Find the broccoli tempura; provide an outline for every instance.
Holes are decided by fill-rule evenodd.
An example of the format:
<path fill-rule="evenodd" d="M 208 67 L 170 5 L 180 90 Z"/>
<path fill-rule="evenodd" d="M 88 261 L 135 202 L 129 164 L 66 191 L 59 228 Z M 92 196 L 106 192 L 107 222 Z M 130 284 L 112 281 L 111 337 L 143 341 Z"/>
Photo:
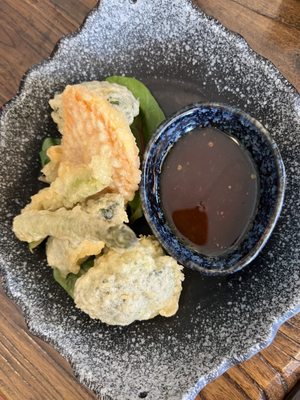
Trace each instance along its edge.
<path fill-rule="evenodd" d="M 169 317 L 175 314 L 178 308 L 178 303 L 184 277 L 181 266 L 171 257 L 165 255 L 157 240 L 151 237 L 141 239 L 129 249 L 116 251 L 112 249 L 102 256 L 96 258 L 94 266 L 75 282 L 74 300 L 78 308 L 89 314 L 91 318 L 99 319 L 103 322 L 112 325 L 127 325 L 136 320 L 146 320 L 159 315 Z"/>

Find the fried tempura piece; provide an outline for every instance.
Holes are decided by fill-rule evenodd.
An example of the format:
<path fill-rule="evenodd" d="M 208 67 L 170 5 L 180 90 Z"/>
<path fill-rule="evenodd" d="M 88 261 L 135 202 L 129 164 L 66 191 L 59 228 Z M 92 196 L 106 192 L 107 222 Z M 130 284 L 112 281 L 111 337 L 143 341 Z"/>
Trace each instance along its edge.
<path fill-rule="evenodd" d="M 159 315 L 169 317 L 175 314 L 178 308 L 178 303 L 184 277 L 181 266 L 172 258 L 164 255 L 163 251 L 158 242 L 153 237 L 141 238 L 136 245 L 126 250 L 117 250 L 109 249 L 107 253 L 97 258 L 93 267 L 75 282 L 74 299 L 76 306 L 94 318 L 111 325 L 127 325 L 136 320 L 146 320 Z"/>
<path fill-rule="evenodd" d="M 100 254 L 105 245 L 105 243 L 101 241 L 97 241 L 85 240 L 81 241 L 62 239 L 58 239 L 53 237 L 49 237 L 47 241 L 46 248 L 46 252 L 48 264 L 53 268 L 57 268 L 64 277 L 70 273 L 76 274 L 80 271 L 80 266 L 89 256 L 96 255 Z"/>
<path fill-rule="evenodd" d="M 65 276 L 69 273 L 77 274 L 80 268 L 80 264 L 89 256 L 96 255 L 100 253 L 106 244 L 102 241 L 84 240 L 82 241 L 50 237 L 47 242 L 46 251 L 48 263 L 51 267 L 58 269 L 63 276 Z M 119 225 L 129 220 L 125 211 L 124 200 L 120 194 L 105 194 L 99 198 L 91 199 L 81 205 L 81 209 L 87 213 L 108 222 L 113 225 Z"/>
<path fill-rule="evenodd" d="M 125 206 L 124 199 L 120 194 L 112 193 L 108 193 L 98 197 L 92 198 L 82 203 L 81 208 L 84 211 L 90 214 L 93 214 L 99 218 L 109 222 L 114 225 L 118 225 L 124 222 L 128 222 L 128 216 L 125 210 Z"/>
<path fill-rule="evenodd" d="M 58 168 L 58 175 L 54 182 L 47 188 L 41 190 L 35 195 L 31 197 L 31 203 L 25 207 L 23 211 L 36 210 L 49 210 L 53 211 L 62 207 L 71 208 L 76 204 L 97 193 L 108 187 L 112 181 L 112 167 L 110 158 L 104 155 L 100 156 L 94 156 L 88 165 L 80 164 L 75 165 L 69 162 L 62 162 Z"/>
<path fill-rule="evenodd" d="M 29 242 L 35 242 L 50 236 L 62 239 L 68 239 L 80 241 L 85 240 L 100 241 L 104 241 L 108 247 L 116 247 L 127 248 L 135 243 L 136 237 L 133 231 L 125 225 L 120 224 L 116 225 L 110 221 L 104 219 L 99 215 L 90 214 L 82 210 L 81 206 L 77 206 L 70 210 L 62 208 L 56 211 L 43 210 L 39 211 L 31 210 L 24 212 L 16 217 L 13 222 L 13 230 L 19 240 Z"/>
<path fill-rule="evenodd" d="M 58 171 L 60 164 L 62 160 L 61 156 L 62 154 L 60 145 L 54 145 L 56 146 L 52 146 L 47 150 L 47 154 L 51 161 L 49 162 L 42 168 L 41 172 L 43 173 L 44 177 L 43 177 L 45 182 L 50 183 L 54 181 L 57 177 L 58 175 Z"/>
<path fill-rule="evenodd" d="M 35 210 L 37 211 L 42 210 L 49 210 L 53 211 L 63 207 L 64 203 L 64 200 L 62 196 L 54 191 L 49 187 L 42 189 L 36 194 L 32 196 L 31 197 L 31 203 L 30 203 L 20 212 L 23 213 Z"/>
<path fill-rule="evenodd" d="M 112 83 L 105 81 L 92 81 L 88 82 L 84 82 L 73 86 L 83 86 L 96 95 L 108 101 L 113 107 L 122 112 L 125 116 L 129 125 L 131 125 L 133 121 L 135 116 L 139 115 L 139 102 L 128 89 L 124 86 L 118 84 Z M 63 108 L 62 93 L 55 95 L 53 99 L 49 102 L 51 107 L 54 111 L 52 113 L 52 119 L 56 122 L 61 133 L 63 133 L 63 127 L 64 123 L 63 116 Z"/>
<path fill-rule="evenodd" d="M 132 200 L 135 192 L 138 188 L 140 177 L 138 149 L 133 135 L 123 112 L 116 109 L 105 99 L 97 95 L 97 91 L 89 90 L 88 85 L 67 86 L 61 95 L 60 102 L 62 110 L 59 114 L 59 128 L 63 136 L 61 146 L 56 146 L 47 152 L 52 164 L 43 170 L 47 181 L 51 181 L 55 176 L 57 168 L 57 163 L 83 164 L 88 165 L 93 157 L 101 155 L 109 159 L 112 170 L 112 180 L 109 186 L 110 191 L 122 194 L 126 201 Z"/>

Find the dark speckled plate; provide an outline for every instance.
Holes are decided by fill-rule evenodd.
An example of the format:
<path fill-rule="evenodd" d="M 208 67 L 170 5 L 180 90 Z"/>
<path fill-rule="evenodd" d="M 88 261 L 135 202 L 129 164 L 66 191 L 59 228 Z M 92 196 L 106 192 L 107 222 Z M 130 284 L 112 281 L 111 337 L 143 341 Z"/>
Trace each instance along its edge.
<path fill-rule="evenodd" d="M 103 0 L 100 7 L 91 13 L 80 32 L 61 41 L 54 56 L 29 72 L 23 81 L 20 92 L 4 109 L 1 116 L 1 234 L 0 261 L 8 292 L 23 308 L 31 331 L 52 343 L 72 364 L 81 382 L 108 399 L 134 400 L 140 398 L 159 400 L 193 399 L 202 387 L 235 363 L 245 360 L 267 345 L 272 339 L 280 324 L 299 310 L 300 283 L 299 252 L 299 219 L 300 99 L 293 87 L 284 79 L 271 63 L 256 55 L 241 38 L 206 16 L 186 0 L 175 0 L 170 7 L 170 0 Z M 263 123 L 277 142 L 284 160 L 287 176 L 286 198 L 282 213 L 273 235 L 259 257 L 244 271 L 227 278 L 202 277 L 197 272 L 187 271 L 178 315 L 170 319 L 156 318 L 148 322 L 136 323 L 124 328 L 110 327 L 89 318 L 75 309 L 71 300 L 52 280 L 50 268 L 46 265 L 43 248 L 30 255 L 25 244 L 17 241 L 11 231 L 12 218 L 29 201 L 29 197 L 40 187 L 37 181 L 39 167 L 38 152 L 43 136 L 55 133 L 55 126 L 51 121 L 48 100 L 68 83 L 102 78 L 109 75 L 123 73 L 136 76 L 149 85 L 168 114 L 190 103 L 201 101 L 221 102 L 236 106 L 250 114 Z"/>

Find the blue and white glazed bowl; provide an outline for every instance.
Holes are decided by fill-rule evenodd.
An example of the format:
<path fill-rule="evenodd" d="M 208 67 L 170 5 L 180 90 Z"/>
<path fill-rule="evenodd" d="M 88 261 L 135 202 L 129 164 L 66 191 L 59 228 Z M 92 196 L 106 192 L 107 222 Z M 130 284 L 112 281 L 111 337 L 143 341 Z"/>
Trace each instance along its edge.
<path fill-rule="evenodd" d="M 280 214 L 284 198 L 285 182 L 285 168 L 278 147 L 265 128 L 256 120 L 242 111 L 224 105 L 212 103 L 202 104 L 198 103 L 187 107 L 177 113 L 160 126 L 148 145 L 144 158 L 141 188 L 141 198 L 145 216 L 153 232 L 168 253 L 178 260 L 178 262 L 187 267 L 211 275 L 222 275 L 236 272 L 251 262 L 263 248 L 270 236 Z M 167 155 L 177 141 L 189 132 L 200 127 L 215 127 L 237 139 L 242 146 L 250 153 L 256 166 L 260 182 L 260 190 L 256 213 L 250 227 L 241 242 L 231 251 L 221 256 L 211 257 L 206 256 L 186 244 L 171 228 L 166 219 L 163 209 L 160 194 L 160 176 Z"/>

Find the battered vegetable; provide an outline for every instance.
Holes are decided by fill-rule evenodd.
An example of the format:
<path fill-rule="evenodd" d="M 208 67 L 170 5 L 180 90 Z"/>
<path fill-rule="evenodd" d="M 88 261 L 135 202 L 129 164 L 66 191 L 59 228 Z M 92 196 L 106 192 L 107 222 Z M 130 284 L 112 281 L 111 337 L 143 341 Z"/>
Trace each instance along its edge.
<path fill-rule="evenodd" d="M 83 241 L 64 239 L 59 239 L 55 237 L 50 237 L 47 241 L 46 248 L 47 261 L 50 266 L 59 270 L 62 276 L 65 277 L 70 273 L 74 274 L 78 274 L 80 270 L 82 263 L 90 256 L 96 255 L 100 254 L 106 244 L 102 241 L 83 240 Z"/>
<path fill-rule="evenodd" d="M 139 113 L 139 103 L 138 96 L 134 97 L 132 92 L 122 85 L 111 83 L 104 81 L 92 81 L 90 82 L 84 82 L 77 85 L 73 85 L 73 87 L 85 87 L 90 92 L 108 101 L 114 108 L 123 113 L 129 125 L 131 125 L 134 119 Z M 53 119 L 57 124 L 60 131 L 63 135 L 64 117 L 64 109 L 63 93 L 55 95 L 53 99 L 49 102 L 52 109 L 54 110 L 51 115 Z"/>
<path fill-rule="evenodd" d="M 27 205 L 24 211 L 35 210 L 49 210 L 53 211 L 63 207 L 70 209 L 78 203 L 85 201 L 85 199 L 100 192 L 108 187 L 112 182 L 112 167 L 110 157 L 104 154 L 100 156 L 94 156 L 88 165 L 81 164 L 77 165 L 69 162 L 61 162 L 58 166 L 55 180 L 51 183 L 50 187 L 45 188 L 41 190 L 35 195 L 31 197 L 31 203 Z M 51 166 L 50 162 L 47 166 Z"/>
<path fill-rule="evenodd" d="M 96 216 L 83 211 L 79 205 L 70 210 L 62 208 L 56 211 L 49 211 L 45 210 L 39 211 L 27 211 L 14 218 L 13 226 L 13 230 L 20 241 L 33 242 L 41 240 L 51 236 L 61 239 L 84 240 L 100 240 L 105 242 L 108 247 L 118 247 L 125 248 L 131 246 L 136 241 L 136 237 L 133 231 L 127 226 L 123 224 L 115 225 Z"/>
<path fill-rule="evenodd" d="M 49 265 L 54 268 L 58 269 L 63 277 L 66 277 L 69 273 L 78 274 L 82 263 L 90 256 L 100 254 L 105 245 L 104 241 L 86 240 L 63 239 L 54 237 L 50 237 L 47 242 L 46 249 L 47 260 Z M 108 222 L 113 226 L 118 226 L 124 222 L 127 222 L 127 215 L 124 208 L 124 200 L 121 195 L 115 194 L 107 194 L 95 199 L 91 199 L 81 205 L 81 209 L 95 218 Z"/>
<path fill-rule="evenodd" d="M 138 149 L 127 120 L 124 114 L 113 106 L 105 99 L 99 96 L 96 91 L 90 89 L 88 85 L 81 85 L 67 86 L 61 95 L 61 105 L 62 109 L 59 115 L 58 126 L 62 134 L 61 144 L 49 149 L 47 153 L 50 162 L 43 171 L 48 182 L 54 178 L 56 169 L 62 170 L 66 164 L 69 169 L 79 164 L 88 166 L 95 156 L 106 159 L 112 170 L 111 175 L 111 181 L 107 186 L 113 192 L 122 194 L 126 201 L 132 200 L 139 184 L 140 177 Z M 57 116 L 57 111 L 52 114 Z"/>
<path fill-rule="evenodd" d="M 178 302 L 182 287 L 181 283 L 184 278 L 181 268 L 173 258 L 165 256 L 159 244 L 154 238 L 149 237 L 140 239 L 136 245 L 126 250 L 115 250 L 111 249 L 101 257 L 96 258 L 94 265 L 87 273 L 78 278 L 75 284 L 74 299 L 76 306 L 94 318 L 111 325 L 127 325 L 136 320 L 146 320 L 159 315 L 169 317 L 175 314 L 178 308 Z"/>

